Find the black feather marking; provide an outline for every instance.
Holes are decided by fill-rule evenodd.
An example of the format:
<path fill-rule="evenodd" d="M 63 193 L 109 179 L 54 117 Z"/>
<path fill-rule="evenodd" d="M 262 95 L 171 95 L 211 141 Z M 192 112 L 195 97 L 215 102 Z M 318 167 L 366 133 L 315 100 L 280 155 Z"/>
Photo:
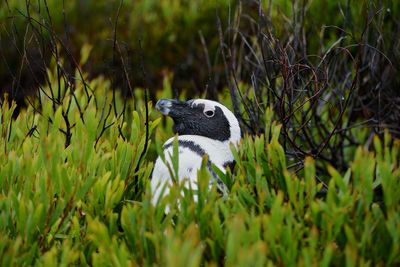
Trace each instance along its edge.
<path fill-rule="evenodd" d="M 232 170 L 233 170 L 235 165 L 235 161 L 228 161 L 224 163 L 223 166 L 225 169 L 228 168 Z"/>
<path fill-rule="evenodd" d="M 201 157 L 202 157 L 206 154 L 204 150 L 197 144 L 196 144 L 192 141 L 182 140 L 178 140 L 178 145 L 181 147 L 187 148 L 199 155 Z M 173 145 L 172 141 L 171 143 L 167 144 L 164 147 L 164 151 Z"/>
<path fill-rule="evenodd" d="M 230 129 L 230 124 L 226 117 L 221 108 L 217 106 L 215 107 L 214 116 L 210 118 L 206 117 L 203 113 L 204 108 L 204 104 L 199 104 L 191 108 L 185 107 L 175 107 L 175 104 L 171 108 L 171 114 L 169 114 L 174 120 L 173 131 L 181 135 L 198 135 L 206 137 L 223 142 L 229 140 L 231 136 Z"/>

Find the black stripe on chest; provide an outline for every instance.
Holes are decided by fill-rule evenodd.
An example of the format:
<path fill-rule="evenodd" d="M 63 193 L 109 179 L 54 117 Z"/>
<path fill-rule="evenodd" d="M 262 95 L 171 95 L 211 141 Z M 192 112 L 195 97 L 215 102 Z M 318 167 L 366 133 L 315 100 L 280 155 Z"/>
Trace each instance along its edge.
<path fill-rule="evenodd" d="M 192 141 L 182 140 L 178 140 L 178 146 L 182 147 L 187 148 L 199 155 L 201 157 L 203 157 L 206 153 L 204 149 L 202 148 L 197 144 L 196 144 Z M 235 162 L 233 161 L 228 161 L 224 163 L 223 166 L 225 169 L 228 168 L 233 169 L 235 165 Z M 169 148 L 174 144 L 172 142 L 164 146 L 164 150 L 168 149 Z"/>
<path fill-rule="evenodd" d="M 202 148 L 197 144 L 196 144 L 192 141 L 182 140 L 178 140 L 178 143 L 179 147 L 182 147 L 190 149 L 192 151 L 197 154 L 201 157 L 203 157 L 206 153 L 204 149 Z M 164 146 L 164 150 L 168 149 L 169 148 L 173 145 L 173 142 L 169 143 Z"/>

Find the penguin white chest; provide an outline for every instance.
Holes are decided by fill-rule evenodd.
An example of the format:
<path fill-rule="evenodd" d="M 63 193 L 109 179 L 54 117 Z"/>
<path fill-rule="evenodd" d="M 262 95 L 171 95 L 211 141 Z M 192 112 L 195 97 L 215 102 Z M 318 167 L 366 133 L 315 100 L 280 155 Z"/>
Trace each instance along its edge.
<path fill-rule="evenodd" d="M 212 163 L 224 173 L 227 166 L 233 162 L 233 157 L 228 144 L 212 140 L 199 136 L 185 136 L 179 136 L 178 141 L 178 173 L 175 182 L 184 182 L 185 186 L 189 187 L 195 190 L 197 189 L 197 171 L 201 168 L 201 164 L 204 156 L 208 154 L 208 167 L 210 172 Z M 173 153 L 172 138 L 164 144 L 164 157 L 166 162 L 162 161 L 161 157 L 158 158 L 155 164 L 152 177 L 151 186 L 153 194 L 153 204 L 156 204 L 160 196 L 165 195 L 169 193 L 169 187 L 173 185 L 174 181 L 169 173 L 173 170 L 172 157 Z M 210 186 L 214 183 L 220 182 L 219 177 L 214 177 L 211 181 Z"/>

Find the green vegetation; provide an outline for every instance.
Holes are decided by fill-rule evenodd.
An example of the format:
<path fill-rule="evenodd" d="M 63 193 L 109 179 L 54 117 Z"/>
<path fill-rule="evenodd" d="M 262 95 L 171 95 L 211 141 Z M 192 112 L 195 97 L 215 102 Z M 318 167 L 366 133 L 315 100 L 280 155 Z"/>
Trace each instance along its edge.
<path fill-rule="evenodd" d="M 234 152 L 237 163 L 234 170 L 223 177 L 231 193 L 223 199 L 214 187 L 210 192 L 207 188 L 209 178 L 206 171 L 199 171 L 199 203 L 193 202 L 193 192 L 178 186 L 156 207 L 150 205 L 149 181 L 156 149 L 171 130 L 169 125 L 160 124 L 159 115 L 150 108 L 148 129 L 150 134 L 156 129 L 156 144 L 150 141 L 146 151 L 145 102 L 136 102 L 136 110 L 129 104 L 126 120 L 107 114 L 112 107 L 112 95 L 107 87 L 111 84 L 102 78 L 90 80 L 88 85 L 91 89 L 86 96 L 83 84 L 77 84 L 74 94 L 66 93 L 63 105 L 53 109 L 53 102 L 43 96 L 40 115 L 29 108 L 21 112 L 16 119 L 12 119 L 14 104 L 2 103 L 0 138 L 0 233 L 2 240 L 0 247 L 1 266 L 22 265 L 69 265 L 122 266 L 135 265 L 196 266 L 203 264 L 224 264 L 228 266 L 301 265 L 356 265 L 399 264 L 400 224 L 400 164 L 399 157 L 400 141 L 392 141 L 387 133 L 384 140 L 374 137 L 372 152 L 362 147 L 357 148 L 346 172 L 342 175 L 330 166 L 326 167 L 330 175 L 328 192 L 324 198 L 318 197 L 322 184 L 317 183 L 315 161 L 306 157 L 304 171 L 296 175 L 287 171 L 284 150 L 278 141 L 281 126 L 275 122 L 272 110 L 265 110 L 266 132 L 257 137 L 245 136 L 239 150 Z M 64 147 L 68 139 L 66 117 L 71 125 L 69 147 Z M 374 192 L 379 187 L 382 191 L 380 200 Z M 170 205 L 170 213 L 164 214 L 165 205 Z M 123 107 L 119 99 L 116 103 L 117 110 Z M 166 81 L 164 94 L 170 90 Z M 80 117 L 79 105 L 83 111 Z"/>
<path fill-rule="evenodd" d="M 343 0 L 267 1 L 198 1 L 168 0 L 110 1 L 8 0 L 0 8 L 0 121 L 0 266 L 34 265 L 39 266 L 68 265 L 121 266 L 367 266 L 400 265 L 400 105 L 398 101 L 400 84 L 400 33 L 398 29 L 400 8 L 396 1 Z M 208 172 L 204 169 L 199 171 L 198 201 L 194 203 L 192 191 L 177 184 L 157 206 L 151 206 L 149 182 L 154 162 L 164 141 L 172 136 L 172 120 L 163 118 L 153 108 L 154 101 L 162 97 L 196 98 L 201 97 L 217 99 L 234 111 L 245 134 L 238 149 L 232 148 L 236 161 L 234 169 L 220 175 L 230 191 L 226 197 L 219 194 L 216 188 L 208 189 Z"/>

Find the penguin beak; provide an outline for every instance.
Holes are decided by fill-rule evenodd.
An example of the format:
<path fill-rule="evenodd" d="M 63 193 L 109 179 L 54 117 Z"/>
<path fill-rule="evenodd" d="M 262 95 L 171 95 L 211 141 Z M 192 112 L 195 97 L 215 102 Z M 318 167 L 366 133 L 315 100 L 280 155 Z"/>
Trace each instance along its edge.
<path fill-rule="evenodd" d="M 177 118 L 180 117 L 186 113 L 187 113 L 187 108 L 190 107 L 188 102 L 181 101 L 173 99 L 160 99 L 156 104 L 156 109 L 160 111 L 162 114 L 167 115 L 173 118 Z"/>

